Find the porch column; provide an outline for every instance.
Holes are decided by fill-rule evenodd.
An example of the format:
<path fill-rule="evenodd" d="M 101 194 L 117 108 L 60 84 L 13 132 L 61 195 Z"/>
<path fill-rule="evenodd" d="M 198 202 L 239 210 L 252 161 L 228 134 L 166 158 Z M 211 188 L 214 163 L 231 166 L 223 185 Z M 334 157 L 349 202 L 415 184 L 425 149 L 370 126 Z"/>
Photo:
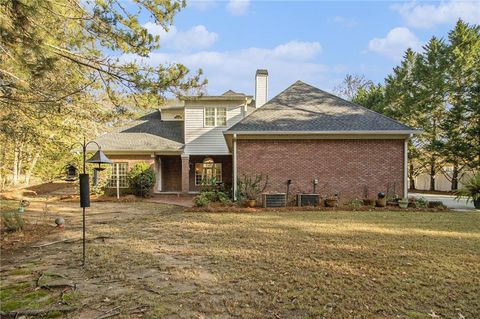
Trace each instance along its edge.
<path fill-rule="evenodd" d="M 182 184 L 181 182 L 182 187 L 182 189 L 181 187 L 182 193 L 187 194 L 189 191 L 189 155 L 187 154 L 182 154 L 181 157 L 181 161 L 182 165 L 181 174 Z"/>

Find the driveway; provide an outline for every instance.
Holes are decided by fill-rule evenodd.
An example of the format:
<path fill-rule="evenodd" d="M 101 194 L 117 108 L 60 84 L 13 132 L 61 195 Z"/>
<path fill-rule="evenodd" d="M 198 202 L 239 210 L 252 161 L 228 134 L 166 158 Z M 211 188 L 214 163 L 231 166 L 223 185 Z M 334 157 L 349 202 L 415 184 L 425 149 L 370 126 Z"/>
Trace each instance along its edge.
<path fill-rule="evenodd" d="M 419 197 L 423 197 L 427 199 L 429 201 L 442 201 L 444 205 L 445 205 L 449 208 L 456 210 L 475 210 L 473 203 L 474 202 L 469 202 L 467 205 L 466 199 L 462 199 L 459 201 L 455 200 L 455 196 L 451 195 L 437 194 L 431 194 L 413 193 L 409 193 L 409 196 Z"/>

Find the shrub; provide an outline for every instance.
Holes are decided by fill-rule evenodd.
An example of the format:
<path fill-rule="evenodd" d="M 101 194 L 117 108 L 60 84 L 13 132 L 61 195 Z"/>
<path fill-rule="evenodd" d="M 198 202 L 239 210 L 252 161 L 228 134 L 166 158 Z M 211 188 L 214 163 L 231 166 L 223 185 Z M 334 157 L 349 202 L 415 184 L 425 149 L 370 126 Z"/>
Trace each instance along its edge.
<path fill-rule="evenodd" d="M 467 203 L 471 201 L 473 202 L 476 201 L 480 200 L 480 173 L 477 173 L 465 183 L 463 187 L 455 191 L 456 199 L 456 200 L 460 200 L 462 197 L 466 197 L 467 201 Z"/>
<path fill-rule="evenodd" d="M 25 223 L 21 215 L 17 212 L 7 212 L 3 214 L 2 215 L 2 220 L 3 224 L 7 231 L 16 231 L 24 229 Z"/>
<path fill-rule="evenodd" d="M 207 206 L 212 202 L 219 202 L 223 204 L 230 204 L 231 202 L 231 198 L 229 194 L 221 187 L 220 186 L 215 189 L 211 190 L 205 190 L 203 191 L 198 195 L 194 198 L 194 204 L 198 207 L 203 207 Z"/>
<path fill-rule="evenodd" d="M 127 175 L 129 183 L 131 189 L 134 194 L 142 197 L 146 197 L 150 196 L 153 187 L 155 183 L 155 174 L 153 168 L 147 162 L 141 162 L 134 165 L 133 167 Z"/>
<path fill-rule="evenodd" d="M 415 199 L 415 206 L 418 208 L 424 208 L 428 207 L 428 201 L 423 197 L 419 197 Z"/>
<path fill-rule="evenodd" d="M 363 205 L 363 201 L 359 199 L 356 198 L 351 200 L 347 203 L 347 206 L 353 209 L 361 207 Z"/>
<path fill-rule="evenodd" d="M 194 202 L 195 206 L 199 207 L 203 207 L 208 206 L 208 205 L 211 201 L 209 195 L 208 197 L 207 192 L 202 192 L 204 193 L 201 193 L 194 198 Z"/>
<path fill-rule="evenodd" d="M 241 180 L 240 178 L 238 182 L 238 187 L 237 196 L 240 201 L 244 199 L 251 200 L 256 200 L 261 193 L 265 190 L 268 184 L 268 176 L 257 175 L 253 178 L 244 174 Z"/>

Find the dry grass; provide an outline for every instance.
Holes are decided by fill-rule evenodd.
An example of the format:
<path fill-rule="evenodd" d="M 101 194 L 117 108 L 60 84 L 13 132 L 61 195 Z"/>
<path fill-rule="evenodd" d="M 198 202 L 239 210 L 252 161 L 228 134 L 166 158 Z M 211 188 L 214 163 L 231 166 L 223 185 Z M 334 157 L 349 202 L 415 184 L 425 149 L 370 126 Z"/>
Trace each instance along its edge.
<path fill-rule="evenodd" d="M 479 213 L 431 212 L 270 212 L 250 214 L 186 213 L 176 207 L 141 202 L 137 203 L 94 203 L 89 216 L 89 236 L 108 235 L 113 239 L 91 241 L 88 245 L 88 267 L 78 276 L 79 243 L 48 246 L 40 252 L 29 252 L 29 258 L 19 258 L 15 251 L 8 260 L 1 279 L 7 279 L 14 266 L 30 263 L 33 272 L 49 270 L 46 264 L 79 284 L 79 295 L 84 308 L 72 316 L 92 318 L 118 305 L 122 316 L 152 318 L 164 317 L 183 318 L 199 317 L 290 318 L 373 318 L 432 318 L 480 318 L 480 217 Z M 55 208 L 67 218 L 66 236 L 78 236 L 78 209 L 72 203 L 56 203 Z"/>

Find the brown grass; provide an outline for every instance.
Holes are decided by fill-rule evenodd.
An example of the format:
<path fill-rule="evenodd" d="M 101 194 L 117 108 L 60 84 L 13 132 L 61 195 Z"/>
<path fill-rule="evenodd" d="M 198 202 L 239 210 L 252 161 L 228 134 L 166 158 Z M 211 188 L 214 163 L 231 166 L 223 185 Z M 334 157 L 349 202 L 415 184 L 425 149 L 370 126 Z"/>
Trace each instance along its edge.
<path fill-rule="evenodd" d="M 480 318 L 480 217 L 479 213 L 382 211 L 342 212 L 337 211 L 303 212 L 217 213 L 184 212 L 180 208 L 143 202 L 131 203 L 95 203 L 89 211 L 89 236 L 107 235 L 113 238 L 88 242 L 88 265 L 79 276 L 80 242 L 45 247 L 41 252 L 29 251 L 30 257 L 19 258 L 15 251 L 2 265 L 2 278 L 8 281 L 10 269 L 35 261 L 32 272 L 52 268 L 78 283 L 83 308 L 73 316 L 93 318 L 118 305 L 123 316 L 153 318 L 169 316 L 175 318 L 205 317 L 282 318 L 394 318 L 429 318 L 436 316 L 443 318 Z M 79 211 L 75 204 L 56 203 L 55 209 L 62 212 L 68 222 L 65 236 L 79 236 Z"/>

